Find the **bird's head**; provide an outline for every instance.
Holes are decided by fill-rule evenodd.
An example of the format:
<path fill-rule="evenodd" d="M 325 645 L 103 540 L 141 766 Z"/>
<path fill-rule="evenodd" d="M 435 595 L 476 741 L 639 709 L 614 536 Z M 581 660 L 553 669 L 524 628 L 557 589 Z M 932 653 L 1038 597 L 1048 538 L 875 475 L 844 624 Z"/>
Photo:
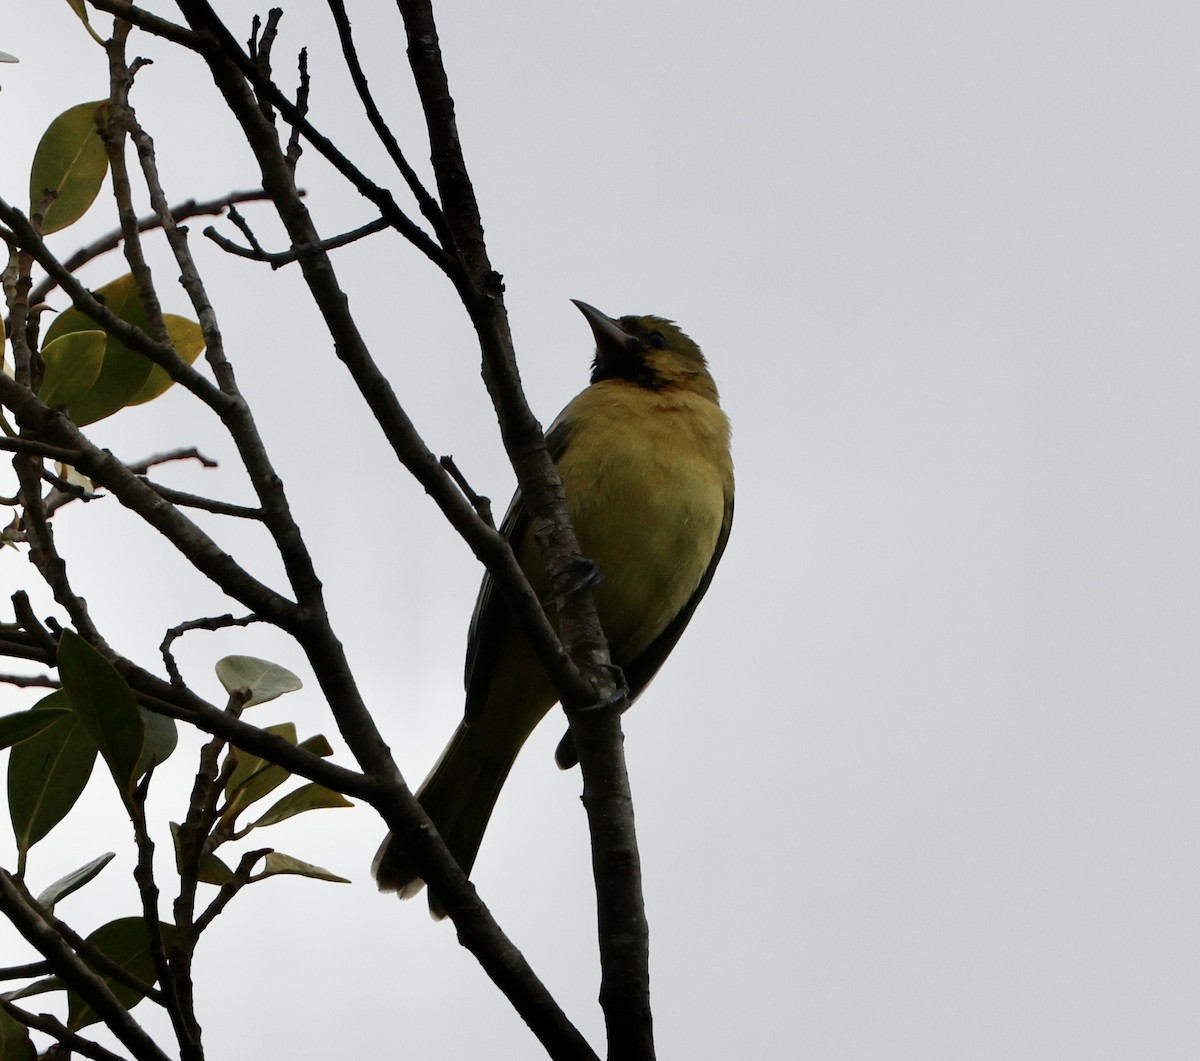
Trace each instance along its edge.
<path fill-rule="evenodd" d="M 597 344 L 591 379 L 593 384 L 612 379 L 625 380 L 650 389 L 659 390 L 674 387 L 696 391 L 716 401 L 716 390 L 700 347 L 671 321 L 652 315 L 611 318 L 592 306 L 577 300 L 572 300 L 589 321 Z"/>

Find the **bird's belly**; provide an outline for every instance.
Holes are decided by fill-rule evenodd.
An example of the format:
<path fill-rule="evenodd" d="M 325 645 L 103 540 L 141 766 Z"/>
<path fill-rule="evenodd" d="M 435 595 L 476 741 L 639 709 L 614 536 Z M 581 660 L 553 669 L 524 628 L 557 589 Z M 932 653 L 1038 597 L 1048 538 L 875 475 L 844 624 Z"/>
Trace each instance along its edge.
<path fill-rule="evenodd" d="M 590 465 L 596 472 L 593 484 L 575 483 L 564 475 L 573 519 L 584 554 L 598 564 L 601 580 L 595 591 L 600 619 L 610 643 L 613 661 L 626 665 L 647 648 L 686 604 L 706 571 L 714 551 L 723 519 L 724 495 L 719 470 L 702 460 L 644 450 L 607 455 L 608 459 Z"/>

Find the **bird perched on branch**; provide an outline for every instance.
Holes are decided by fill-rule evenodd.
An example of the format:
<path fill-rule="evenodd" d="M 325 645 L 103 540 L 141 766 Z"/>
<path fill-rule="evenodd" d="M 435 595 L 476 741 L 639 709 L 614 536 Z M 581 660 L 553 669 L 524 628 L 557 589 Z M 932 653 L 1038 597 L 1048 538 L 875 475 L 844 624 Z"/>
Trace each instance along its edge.
<path fill-rule="evenodd" d="M 591 384 L 564 409 L 547 433 L 548 448 L 559 472 L 581 551 L 599 567 L 594 596 L 613 662 L 623 670 L 631 704 L 647 686 L 679 638 L 708 587 L 726 545 L 732 521 L 734 493 L 729 424 L 700 348 L 672 322 L 655 316 L 610 317 L 577 300 L 596 338 Z M 497 796 L 525 740 L 559 698 L 531 647 L 486 574 L 470 624 L 467 653 L 465 717 L 416 796 L 464 872 L 470 873 Z M 539 599 L 546 600 L 546 575 L 519 492 L 510 506 L 501 528 Z M 424 883 L 403 848 L 389 834 L 371 867 L 381 890 L 412 896 Z M 569 731 L 555 754 L 561 768 L 573 767 L 577 760 Z"/>

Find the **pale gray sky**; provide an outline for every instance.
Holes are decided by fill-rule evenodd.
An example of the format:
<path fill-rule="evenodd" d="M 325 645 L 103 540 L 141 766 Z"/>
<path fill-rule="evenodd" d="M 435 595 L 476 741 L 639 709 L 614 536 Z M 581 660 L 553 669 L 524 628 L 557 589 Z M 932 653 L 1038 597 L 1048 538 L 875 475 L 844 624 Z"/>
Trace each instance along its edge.
<path fill-rule="evenodd" d="M 1198 13 L 1181 3 L 744 3 L 458 3 L 438 8 L 462 135 L 508 302 L 529 395 L 546 423 L 586 381 L 592 340 L 571 296 L 615 314 L 651 312 L 675 318 L 706 350 L 734 424 L 739 504 L 731 545 L 703 608 L 626 728 L 649 904 L 656 1027 L 662 1058 L 981 1059 L 1173 1059 L 1200 1055 L 1197 803 L 1200 563 L 1196 560 L 1200 138 L 1196 123 Z M 275 273 L 213 252 L 204 255 L 234 360 L 316 549 L 342 637 L 409 780 L 419 782 L 452 729 L 461 706 L 461 657 L 479 569 L 367 422 L 292 269 Z M 258 884 L 233 904 L 200 961 L 200 1009 L 213 1057 L 538 1057 L 538 1046 L 442 923 L 374 892 L 366 870 L 382 830 L 364 808 L 301 817 L 265 840 L 355 879 L 351 887 L 287 879 Z M 562 722 L 554 717 L 532 739 L 502 797 L 473 876 L 487 903 L 576 1021 L 600 1042 L 592 894 L 578 779 L 550 761 Z M 369 340 L 434 451 L 452 453 L 477 488 L 504 504 L 511 489 L 467 326 L 446 282 L 400 240 L 386 237 L 339 252 L 337 263 Z M 97 618 L 124 652 L 151 661 L 165 626 L 229 607 L 108 501 L 63 513 L 60 532 Z M 29 154 L 50 117 L 106 91 L 104 59 L 61 3 L 29 19 L 7 20 L 0 45 L 22 63 L 0 68 L 4 196 L 23 200 Z M 133 50 L 159 60 L 140 74 L 135 104 L 157 141 L 171 198 L 209 197 L 256 181 L 203 68 L 142 37 Z M 98 817 L 120 815 L 104 785 L 30 861 L 39 884 L 109 847 L 121 853 L 102 878 L 60 911 L 84 929 L 135 907 L 125 836 L 97 837 Z M 380 181 L 391 180 L 341 74 L 324 5 L 291 3 L 276 56 L 309 46 L 314 118 Z M 392 2 L 350 2 L 372 80 L 414 162 L 426 156 Z M 122 456 L 193 443 L 229 460 L 217 428 L 174 394 L 95 429 Z M 234 650 L 304 668 L 291 646 L 260 631 L 191 636 L 181 654 L 191 677 L 217 697 L 211 663 Z M 371 217 L 308 155 L 300 175 L 329 235 Z M 259 708 L 254 718 L 333 733 L 315 690 Z M 181 488 L 245 497 L 238 475 L 178 468 Z M 181 814 L 188 760 L 182 751 L 161 783 L 160 823 Z M 109 223 L 98 215 L 56 239 L 62 252 Z M 6 550 L 0 580 L 16 585 L 28 568 Z M 122 270 L 112 261 L 87 274 L 97 286 Z M 279 230 L 253 211 L 264 239 Z"/>

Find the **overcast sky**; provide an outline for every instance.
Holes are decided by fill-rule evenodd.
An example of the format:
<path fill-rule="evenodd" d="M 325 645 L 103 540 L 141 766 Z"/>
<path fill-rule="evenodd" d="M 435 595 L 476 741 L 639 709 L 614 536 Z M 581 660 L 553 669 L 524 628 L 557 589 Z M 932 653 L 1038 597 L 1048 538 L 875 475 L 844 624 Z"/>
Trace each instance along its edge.
<path fill-rule="evenodd" d="M 1195 7 L 1175 2 L 903 3 L 455 2 L 437 9 L 463 142 L 508 303 L 528 393 L 544 424 L 585 384 L 593 342 L 572 296 L 611 312 L 673 317 L 706 351 L 734 426 L 739 502 L 731 544 L 703 607 L 626 727 L 652 937 L 652 997 L 661 1058 L 1110 1059 L 1200 1057 L 1200 869 L 1198 477 L 1200 219 Z M 318 558 L 339 633 L 409 781 L 420 782 L 461 712 L 461 654 L 480 569 L 395 462 L 338 364 L 293 268 L 274 273 L 205 248 L 193 226 L 233 359 Z M 263 841 L 354 879 L 348 887 L 287 878 L 249 888 L 218 923 L 198 965 L 200 1012 L 213 1057 L 538 1057 L 537 1044 L 443 924 L 375 892 L 366 872 L 382 828 L 365 807 L 297 818 Z M 557 713 L 533 737 L 504 791 L 472 878 L 501 923 L 581 1028 L 601 1043 L 592 888 L 577 773 L 558 773 L 550 757 L 563 725 Z M 396 236 L 340 250 L 335 260 L 369 342 L 434 452 L 452 453 L 475 487 L 503 505 L 512 489 L 465 318 L 440 275 Z M 95 617 L 120 650 L 152 666 L 165 627 L 231 607 L 111 500 L 64 510 L 59 535 Z M 22 61 L 0 69 L 0 195 L 23 203 L 32 148 L 54 114 L 106 92 L 104 57 L 63 4 L 38 4 L 38 17 L 5 20 L 0 47 Z M 156 139 L 170 198 L 212 197 L 257 180 L 202 66 L 140 36 L 131 49 L 157 61 L 139 74 L 134 105 Z M 121 811 L 101 777 L 89 799 L 30 859 L 34 889 L 109 847 L 119 859 L 59 912 L 83 931 L 135 907 L 128 839 L 98 832 Z M 219 427 L 175 393 L 94 428 L 95 437 L 129 459 L 192 443 L 224 461 L 223 470 L 173 469 L 172 484 L 241 501 L 249 494 Z M 342 76 L 324 4 L 290 3 L 276 57 L 310 48 L 313 118 L 377 180 L 397 186 Z M 368 71 L 403 145 L 424 173 L 426 152 L 393 3 L 350 0 Z M 215 700 L 212 664 L 227 651 L 264 655 L 306 673 L 298 651 L 265 631 L 189 635 L 180 653 L 189 678 Z M 327 236 L 372 217 L 309 153 L 299 176 Z M 337 735 L 311 687 L 249 716 Z M 191 739 L 156 783 L 160 849 L 187 793 Z M 263 577 L 280 578 L 259 537 L 210 524 Z M 112 223 L 103 207 L 54 241 L 63 254 Z M 30 579 L 22 556 L 0 552 L 4 596 Z M 263 208 L 248 211 L 265 243 L 283 245 Z M 114 259 L 87 272 L 96 286 L 124 270 Z M 0 688 L 3 711 L 29 701 Z M 216 4 L 243 20 L 249 4 Z"/>

